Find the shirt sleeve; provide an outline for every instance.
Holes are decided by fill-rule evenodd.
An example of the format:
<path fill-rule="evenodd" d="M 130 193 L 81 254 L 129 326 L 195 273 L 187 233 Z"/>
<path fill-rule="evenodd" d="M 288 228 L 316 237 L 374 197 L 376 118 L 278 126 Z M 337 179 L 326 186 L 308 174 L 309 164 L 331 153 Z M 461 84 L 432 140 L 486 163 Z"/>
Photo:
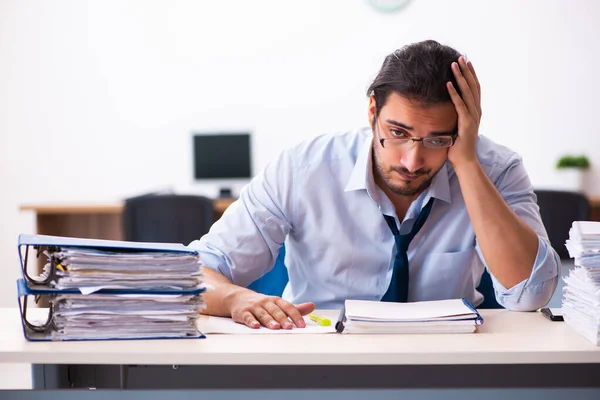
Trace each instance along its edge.
<path fill-rule="evenodd" d="M 556 290 L 561 270 L 561 264 L 559 256 L 550 245 L 546 231 L 542 222 L 533 188 L 521 160 L 518 156 L 514 156 L 507 164 L 494 183 L 511 209 L 533 229 L 538 234 L 538 251 L 529 277 L 508 290 L 497 280 L 489 269 L 495 291 L 497 302 L 507 309 L 515 311 L 531 311 L 536 310 L 546 305 Z M 487 270 L 487 264 L 477 243 L 477 251 Z"/>
<path fill-rule="evenodd" d="M 239 199 L 229 206 L 220 219 L 213 225 L 208 233 L 198 240 L 193 241 L 189 246 L 199 251 L 201 260 L 204 265 L 224 275 L 235 284 L 245 287 L 272 269 L 281 247 L 288 233 L 292 228 L 292 214 L 294 203 L 294 173 L 293 162 L 290 152 L 286 151 L 275 160 L 267 165 L 262 173 L 254 178 L 241 192 Z"/>

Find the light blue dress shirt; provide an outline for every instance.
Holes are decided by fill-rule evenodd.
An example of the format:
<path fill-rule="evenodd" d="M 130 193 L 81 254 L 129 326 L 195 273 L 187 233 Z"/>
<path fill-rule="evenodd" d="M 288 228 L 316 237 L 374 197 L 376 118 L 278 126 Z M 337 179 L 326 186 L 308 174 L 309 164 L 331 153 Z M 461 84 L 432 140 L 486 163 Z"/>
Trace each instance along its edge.
<path fill-rule="evenodd" d="M 382 215 L 391 215 L 398 221 L 393 204 L 374 182 L 371 152 L 372 132 L 369 127 L 351 133 L 319 136 L 284 152 L 242 190 L 239 200 L 232 204 L 206 235 L 190 244 L 199 251 L 204 264 L 224 275 L 237 285 L 246 286 L 270 270 L 284 240 L 289 280 L 282 297 L 292 303 L 315 302 L 318 309 L 340 308 L 345 299 L 380 300 L 388 288 L 391 278 L 395 252 L 394 238 Z M 433 179 L 430 187 L 413 202 L 400 226 L 400 233 L 409 231 L 422 206 L 433 196 L 436 200 L 426 223 L 412 241 L 408 250 L 410 272 L 408 301 L 419 301 L 465 297 L 478 306 L 484 297 L 476 291 L 486 265 L 471 224 L 457 178 L 450 163 L 446 162 Z M 477 152 L 480 163 L 507 203 L 539 236 L 538 252 L 530 278 L 507 290 L 492 275 L 497 301 L 509 310 L 534 310 L 545 305 L 556 289 L 560 268 L 560 259 L 549 244 L 530 181 L 519 155 L 480 135 L 477 146 Z"/>

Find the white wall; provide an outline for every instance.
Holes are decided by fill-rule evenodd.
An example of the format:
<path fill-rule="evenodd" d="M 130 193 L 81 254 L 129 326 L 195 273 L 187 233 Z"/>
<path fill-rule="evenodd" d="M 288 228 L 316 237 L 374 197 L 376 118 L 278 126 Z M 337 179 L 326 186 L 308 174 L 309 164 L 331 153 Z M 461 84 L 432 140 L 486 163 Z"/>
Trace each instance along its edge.
<path fill-rule="evenodd" d="M 113 201 L 146 191 L 170 187 L 183 191 L 198 190 L 192 187 L 190 136 L 193 130 L 251 129 L 254 133 L 254 170 L 259 171 L 279 150 L 315 135 L 355 128 L 366 124 L 366 89 L 387 53 L 409 42 L 433 38 L 466 53 L 474 63 L 483 86 L 484 118 L 480 132 L 522 153 L 534 184 L 541 186 L 553 185 L 555 160 L 564 151 L 587 152 L 595 166 L 589 191 L 600 194 L 600 149 L 595 146 L 598 127 L 595 116 L 600 82 L 596 71 L 600 70 L 600 2 L 595 0 L 514 0 L 492 1 L 470 0 L 413 0 L 402 13 L 387 15 L 369 9 L 366 0 L 306 0 L 299 2 L 268 0 L 191 1 L 155 0 L 125 1 L 44 1 L 0 0 L 0 255 L 0 306 L 15 305 L 14 279 L 19 276 L 16 243 L 18 233 L 35 231 L 33 215 L 18 211 L 19 204 L 28 203 Z"/>

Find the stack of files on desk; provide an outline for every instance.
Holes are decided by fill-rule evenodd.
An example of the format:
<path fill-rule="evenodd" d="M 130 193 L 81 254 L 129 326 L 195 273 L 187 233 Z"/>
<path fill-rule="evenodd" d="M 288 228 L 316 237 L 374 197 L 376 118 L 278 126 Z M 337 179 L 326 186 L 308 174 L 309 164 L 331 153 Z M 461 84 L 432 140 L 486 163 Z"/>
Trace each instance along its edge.
<path fill-rule="evenodd" d="M 580 221 L 574 221 L 566 245 L 570 255 L 574 260 L 575 266 L 564 279 L 565 283 L 562 306 L 562 311 L 566 324 L 596 345 L 600 345 L 600 222 Z"/>
<path fill-rule="evenodd" d="M 70 238 L 36 235 L 19 235 L 19 249 L 23 278 L 17 281 L 25 338 L 32 340 L 86 340 L 119 339 L 186 338 L 203 337 L 197 327 L 198 312 L 203 306 L 201 295 L 203 291 L 199 256 L 197 252 L 180 244 L 127 242 Z M 41 323 L 33 323 L 27 319 L 27 299 L 32 296 L 46 298 L 49 304 L 49 318 Z M 40 276 L 32 277 L 27 270 L 30 246 L 36 249 L 38 255 L 48 260 Z"/>
<path fill-rule="evenodd" d="M 476 331 L 476 327 L 484 322 L 475 308 L 465 299 L 452 299 L 450 300 L 428 301 L 405 303 L 400 303 L 354 300 L 346 300 L 336 327 L 337 331 L 341 333 L 363 333 L 367 334 L 378 333 L 382 334 L 411 333 L 419 334 L 424 333 L 471 333 Z"/>
<path fill-rule="evenodd" d="M 184 289 L 196 288 L 200 283 L 198 279 L 201 275 L 197 255 L 192 254 L 158 251 L 151 252 L 145 251 L 129 252 L 111 251 L 87 248 L 58 248 L 54 251 L 46 251 L 49 261 L 43 270 L 46 276 L 54 272 L 56 276 L 51 283 L 58 289 L 76 288 L 89 293 L 104 288 L 119 289 L 138 288 L 155 289 L 159 288 Z M 51 260 L 57 260 L 55 270 Z"/>

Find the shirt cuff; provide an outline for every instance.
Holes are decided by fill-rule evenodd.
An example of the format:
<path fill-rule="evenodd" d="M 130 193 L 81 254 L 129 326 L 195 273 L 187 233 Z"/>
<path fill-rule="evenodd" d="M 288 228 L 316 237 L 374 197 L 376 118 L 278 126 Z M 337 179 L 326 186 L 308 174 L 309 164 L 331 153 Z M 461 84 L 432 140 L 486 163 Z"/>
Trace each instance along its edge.
<path fill-rule="evenodd" d="M 538 236 L 538 250 L 531 276 L 508 290 L 490 273 L 496 293 L 496 299 L 501 305 L 507 309 L 515 311 L 534 311 L 546 305 L 554 293 L 556 289 L 561 270 L 561 264 L 560 259 L 555 251 L 549 245 L 545 240 Z"/>
<path fill-rule="evenodd" d="M 227 266 L 223 259 L 217 255 L 218 251 L 211 251 L 203 244 L 199 240 L 195 240 L 190 243 L 188 247 L 190 247 L 198 251 L 200 258 L 202 266 L 212 269 L 217 272 L 225 276 L 229 281 L 233 282 L 231 270 Z"/>

